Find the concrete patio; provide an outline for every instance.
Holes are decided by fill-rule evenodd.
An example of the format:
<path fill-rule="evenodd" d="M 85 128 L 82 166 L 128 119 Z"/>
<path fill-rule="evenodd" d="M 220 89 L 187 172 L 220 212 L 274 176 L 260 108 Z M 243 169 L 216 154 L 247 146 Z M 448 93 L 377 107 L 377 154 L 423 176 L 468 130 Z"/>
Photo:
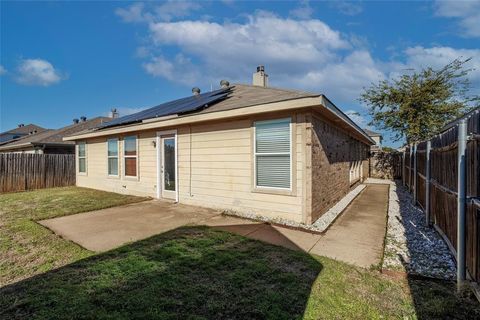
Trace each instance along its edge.
<path fill-rule="evenodd" d="M 222 215 L 218 210 L 190 206 L 164 201 L 150 201 L 40 221 L 42 225 L 46 226 L 57 234 L 90 250 L 98 252 L 105 251 L 122 245 L 126 243 L 136 241 L 186 225 L 205 225 L 295 250 L 300 250 L 337 259 L 363 267 L 368 267 L 381 261 L 386 224 L 388 200 L 388 185 L 379 185 L 369 184 L 350 204 L 333 225 L 323 234 L 313 233 L 301 230 Z"/>

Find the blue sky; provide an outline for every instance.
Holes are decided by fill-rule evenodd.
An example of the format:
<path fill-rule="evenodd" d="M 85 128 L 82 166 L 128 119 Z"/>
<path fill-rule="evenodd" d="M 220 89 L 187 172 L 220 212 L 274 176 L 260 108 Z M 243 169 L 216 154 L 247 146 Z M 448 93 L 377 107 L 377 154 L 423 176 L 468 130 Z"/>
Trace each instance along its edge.
<path fill-rule="evenodd" d="M 174 2 L 0 2 L 1 21 L 0 74 L 0 132 L 14 127 L 19 123 L 34 123 L 51 129 L 70 124 L 72 119 L 83 115 L 90 117 L 107 114 L 111 107 L 116 107 L 123 115 L 173 99 L 191 94 L 191 88 L 198 85 L 203 91 L 218 87 L 221 79 L 250 84 L 252 73 L 259 64 L 265 65 L 272 86 L 301 89 L 324 93 L 363 127 L 368 123 L 367 110 L 356 101 L 363 87 L 381 79 L 394 77 L 406 69 L 427 66 L 439 67 L 458 57 L 473 57 L 470 66 L 478 69 L 471 73 L 471 79 L 477 93 L 480 82 L 480 1 L 434 2 L 306 2 L 244 2 L 234 1 Z M 400 145 L 390 141 L 386 132 L 386 145 Z"/>

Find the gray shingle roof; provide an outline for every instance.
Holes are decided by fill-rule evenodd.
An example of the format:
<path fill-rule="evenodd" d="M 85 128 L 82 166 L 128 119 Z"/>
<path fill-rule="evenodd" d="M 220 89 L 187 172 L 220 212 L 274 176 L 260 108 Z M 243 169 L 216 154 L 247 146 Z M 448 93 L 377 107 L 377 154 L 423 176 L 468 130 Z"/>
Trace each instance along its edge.
<path fill-rule="evenodd" d="M 7 134 L 20 134 L 24 135 L 29 134 L 34 131 L 39 132 L 46 130 L 46 129 L 41 127 L 34 124 L 30 124 L 19 127 L 3 132 L 0 133 L 0 135 Z"/>
<path fill-rule="evenodd" d="M 47 144 L 62 144 L 69 145 L 74 144 L 74 142 L 68 141 L 63 141 L 63 137 L 74 134 L 89 129 L 96 127 L 102 123 L 112 119 L 108 117 L 97 117 L 86 121 L 75 124 L 70 125 L 56 130 L 48 129 L 42 132 L 35 134 L 26 136 L 0 146 L 0 150 L 6 150 L 16 148 L 22 146 L 34 145 Z"/>
<path fill-rule="evenodd" d="M 206 113 L 236 109 L 251 106 L 289 100 L 310 97 L 318 97 L 320 94 L 297 90 L 282 89 L 270 87 L 264 87 L 242 84 L 235 84 L 231 87 L 231 91 L 227 98 L 207 108 L 200 111 L 199 113 Z"/>
<path fill-rule="evenodd" d="M 319 97 L 324 100 L 328 104 L 327 108 L 334 114 L 341 119 L 351 128 L 357 132 L 372 144 L 373 142 L 364 131 L 339 109 L 323 95 L 318 93 L 314 93 L 298 90 L 282 89 L 271 87 L 265 87 L 242 84 L 234 84 L 229 89 L 227 97 L 219 101 L 216 101 L 204 108 L 190 112 L 188 115 L 194 115 L 225 111 L 242 108 L 284 101 L 306 98 L 312 98 Z M 96 128 L 77 133 L 76 136 L 110 129 L 114 127 L 108 127 L 104 128 Z M 118 126 L 124 126 L 142 122 L 151 118 L 144 118 L 140 121 L 140 116 L 137 121 Z M 152 119 L 157 118 L 153 114 Z M 144 112 L 150 109 L 145 109 Z M 152 108 L 158 108 L 158 106 Z"/>

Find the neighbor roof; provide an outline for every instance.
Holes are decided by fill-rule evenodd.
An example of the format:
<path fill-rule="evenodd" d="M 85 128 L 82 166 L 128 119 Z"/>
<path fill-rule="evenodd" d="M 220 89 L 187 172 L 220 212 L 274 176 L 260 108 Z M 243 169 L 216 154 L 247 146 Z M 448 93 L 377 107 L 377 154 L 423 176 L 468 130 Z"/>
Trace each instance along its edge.
<path fill-rule="evenodd" d="M 29 125 L 25 125 L 0 133 L 0 135 L 9 134 L 20 134 L 22 135 L 31 134 L 31 133 L 36 131 L 37 133 L 42 131 L 47 130 L 43 128 L 34 124 L 27 124 Z"/>
<path fill-rule="evenodd" d="M 272 107 L 269 111 L 275 111 L 276 105 L 273 104 L 292 101 L 291 105 L 297 108 L 312 106 L 324 106 L 332 115 L 336 119 L 342 123 L 348 128 L 352 129 L 368 143 L 374 144 L 373 140 L 356 124 L 327 98 L 321 94 L 297 90 L 282 89 L 270 87 L 265 87 L 241 84 L 235 84 L 226 89 L 222 89 L 211 92 L 210 95 L 221 97 L 203 105 L 200 104 L 192 105 L 192 101 L 195 101 L 196 97 L 191 96 L 162 104 L 135 114 L 113 120 L 111 124 L 107 123 L 100 127 L 89 130 L 67 138 L 67 140 L 75 140 L 88 137 L 105 135 L 109 132 L 115 132 L 115 126 L 119 127 L 132 129 L 136 125 L 140 125 L 160 122 L 182 117 L 199 116 L 215 113 L 232 111 L 243 108 L 272 104 Z M 208 94 L 202 94 L 200 98 L 208 97 Z M 310 98 L 309 104 L 305 103 Z M 171 108 L 172 104 L 176 107 Z"/>
<path fill-rule="evenodd" d="M 108 117 L 97 117 L 86 121 L 77 123 L 55 130 L 51 129 L 47 129 L 39 133 L 28 135 L 7 143 L 0 146 L 0 151 L 5 151 L 5 150 L 26 148 L 27 147 L 41 145 L 71 145 L 75 143 L 63 140 L 63 137 L 78 133 L 79 132 L 96 127 L 107 121 L 112 119 Z"/>
<path fill-rule="evenodd" d="M 373 136 L 382 136 L 381 134 L 365 128 L 362 130 L 366 132 L 364 133 L 366 133 L 370 136 L 372 137 Z"/>

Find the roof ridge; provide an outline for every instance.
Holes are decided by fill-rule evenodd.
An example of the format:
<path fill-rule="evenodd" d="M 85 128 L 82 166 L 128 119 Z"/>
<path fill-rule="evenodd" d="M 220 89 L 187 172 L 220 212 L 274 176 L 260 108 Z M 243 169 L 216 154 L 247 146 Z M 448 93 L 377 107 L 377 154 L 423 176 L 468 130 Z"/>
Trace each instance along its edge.
<path fill-rule="evenodd" d="M 285 92 L 302 94 L 306 94 L 314 96 L 320 96 L 323 94 L 308 91 L 295 89 L 291 89 L 276 87 L 267 86 L 267 87 L 253 85 L 251 84 L 235 83 L 231 85 L 233 86 L 231 87 L 240 86 L 249 87 L 267 90 L 276 90 Z"/>

